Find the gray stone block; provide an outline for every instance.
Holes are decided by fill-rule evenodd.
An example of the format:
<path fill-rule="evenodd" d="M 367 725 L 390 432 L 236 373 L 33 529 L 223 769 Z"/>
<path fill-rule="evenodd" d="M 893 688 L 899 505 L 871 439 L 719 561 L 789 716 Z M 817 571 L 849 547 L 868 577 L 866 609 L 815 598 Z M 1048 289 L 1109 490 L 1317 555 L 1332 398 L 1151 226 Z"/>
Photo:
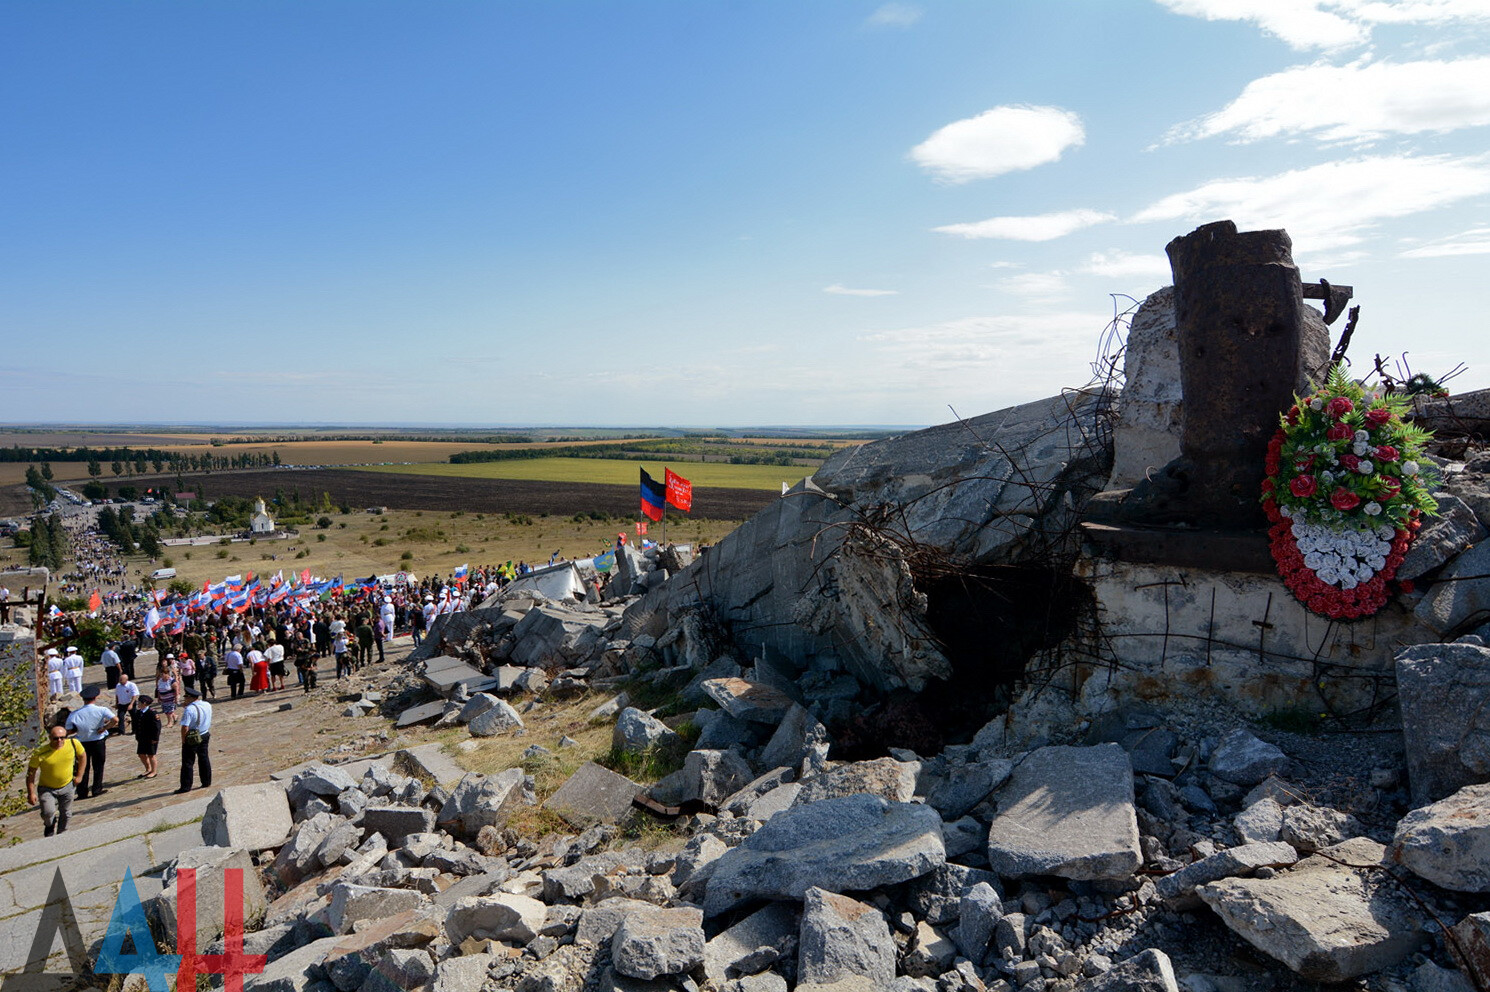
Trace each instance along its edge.
<path fill-rule="evenodd" d="M 583 829 L 598 823 L 616 823 L 630 812 L 633 800 L 643 787 L 624 776 L 591 762 L 586 762 L 544 803 L 545 808 L 557 813 L 573 826 Z"/>
<path fill-rule="evenodd" d="M 807 890 L 804 896 L 798 964 L 799 982 L 827 984 L 854 977 L 866 979 L 881 988 L 894 978 L 896 969 L 896 947 L 883 914 L 879 910 L 850 898 L 816 887 Z"/>
<path fill-rule="evenodd" d="M 1445 797 L 1464 786 L 1490 780 L 1490 648 L 1467 643 L 1417 645 L 1403 650 L 1396 655 L 1396 672 L 1410 791 L 1415 805 L 1420 806 Z"/>
<path fill-rule="evenodd" d="M 258 851 L 279 846 L 286 840 L 294 826 L 285 787 L 276 781 L 256 784 L 223 787 L 211 800 L 201 822 L 200 830 L 203 844 L 225 847 L 236 847 L 251 851 Z"/>

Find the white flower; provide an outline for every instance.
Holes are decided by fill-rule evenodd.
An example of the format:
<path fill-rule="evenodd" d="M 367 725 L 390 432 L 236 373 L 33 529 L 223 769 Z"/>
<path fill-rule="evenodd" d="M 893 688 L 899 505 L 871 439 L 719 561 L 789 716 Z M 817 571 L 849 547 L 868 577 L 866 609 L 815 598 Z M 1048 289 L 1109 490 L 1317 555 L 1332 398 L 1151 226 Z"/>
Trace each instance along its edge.
<path fill-rule="evenodd" d="M 1371 474 L 1374 470 L 1374 464 L 1369 460 L 1363 460 L 1358 463 L 1357 470 L 1362 474 Z"/>
<path fill-rule="evenodd" d="M 1327 470 L 1320 473 L 1321 482 L 1328 483 L 1335 481 L 1335 474 Z"/>
<path fill-rule="evenodd" d="M 1402 464 L 1401 470 L 1403 475 L 1414 476 L 1419 473 L 1420 467 L 1416 461 L 1407 461 Z"/>
<path fill-rule="evenodd" d="M 1370 445 L 1361 441 L 1357 441 L 1352 446 L 1352 452 L 1357 456 L 1365 456 L 1371 449 Z"/>
<path fill-rule="evenodd" d="M 1379 515 L 1382 511 L 1381 506 L 1375 502 L 1368 502 L 1364 508 L 1364 512 L 1368 515 L 1373 516 Z"/>
<path fill-rule="evenodd" d="M 1342 589 L 1349 590 L 1355 588 L 1359 583 L 1354 575 L 1346 575 L 1341 579 L 1340 584 Z"/>
<path fill-rule="evenodd" d="M 1369 439 L 1369 433 L 1365 430 L 1357 430 L 1354 434 L 1354 441 L 1357 443 L 1366 443 Z"/>
<path fill-rule="evenodd" d="M 1324 566 L 1324 557 L 1317 552 L 1311 551 L 1304 555 L 1304 564 L 1309 568 L 1317 572 Z"/>
<path fill-rule="evenodd" d="M 1309 405 L 1312 410 L 1319 411 L 1324 408 L 1324 403 L 1322 399 L 1318 398 L 1314 398 L 1309 403 Z"/>

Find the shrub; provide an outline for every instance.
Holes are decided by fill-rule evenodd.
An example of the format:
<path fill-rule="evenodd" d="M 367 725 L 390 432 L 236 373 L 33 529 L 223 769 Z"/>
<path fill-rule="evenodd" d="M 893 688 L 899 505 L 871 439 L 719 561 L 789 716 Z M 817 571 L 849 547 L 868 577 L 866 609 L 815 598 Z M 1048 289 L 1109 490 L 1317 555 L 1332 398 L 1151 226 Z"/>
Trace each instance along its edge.
<path fill-rule="evenodd" d="M 219 559 L 226 559 L 229 554 L 228 550 L 224 548 L 219 548 L 221 549 L 217 550 L 215 556 Z"/>
<path fill-rule="evenodd" d="M 326 536 L 323 532 L 322 534 L 317 534 L 316 537 L 318 542 L 323 542 L 326 540 Z"/>
<path fill-rule="evenodd" d="M 414 556 L 412 551 L 405 550 L 400 556 L 400 561 L 412 561 Z"/>
<path fill-rule="evenodd" d="M 330 528 L 333 522 L 331 518 L 323 515 L 317 518 L 315 525 L 317 528 L 324 529 Z"/>

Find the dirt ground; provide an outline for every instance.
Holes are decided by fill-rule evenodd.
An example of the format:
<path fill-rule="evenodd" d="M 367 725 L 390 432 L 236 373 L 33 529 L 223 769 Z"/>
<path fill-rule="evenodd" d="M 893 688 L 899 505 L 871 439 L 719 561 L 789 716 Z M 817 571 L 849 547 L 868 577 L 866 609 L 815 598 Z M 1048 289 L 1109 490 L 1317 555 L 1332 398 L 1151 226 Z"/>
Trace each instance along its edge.
<path fill-rule="evenodd" d="M 212 789 L 197 788 L 187 796 L 178 796 L 180 765 L 180 730 L 163 726 L 159 754 L 159 774 L 152 780 L 138 778 L 142 771 L 132 736 L 114 737 L 109 742 L 104 779 L 106 791 L 102 797 L 76 801 L 72 810 L 73 824 L 80 826 L 98 817 L 137 815 L 216 791 L 223 786 L 267 781 L 272 772 L 323 756 L 328 750 L 350 741 L 367 739 L 369 754 L 384 751 L 388 744 L 366 735 L 386 731 L 392 740 L 391 721 L 380 716 L 348 718 L 338 715 L 347 703 L 338 701 L 339 691 L 330 659 L 323 659 L 316 691 L 306 695 L 290 676 L 285 690 L 229 700 L 224 676 L 217 678 L 218 698 L 213 702 L 213 724 L 210 747 L 214 775 Z M 41 836 L 41 818 L 34 807 L 0 822 L 0 838 L 27 840 Z M 385 666 L 392 667 L 413 649 L 412 641 L 407 635 L 397 638 L 386 652 Z M 135 665 L 138 673 L 154 671 L 154 652 L 143 653 Z M 102 668 L 90 664 L 85 682 L 102 686 Z M 143 692 L 153 695 L 153 677 L 142 681 Z"/>

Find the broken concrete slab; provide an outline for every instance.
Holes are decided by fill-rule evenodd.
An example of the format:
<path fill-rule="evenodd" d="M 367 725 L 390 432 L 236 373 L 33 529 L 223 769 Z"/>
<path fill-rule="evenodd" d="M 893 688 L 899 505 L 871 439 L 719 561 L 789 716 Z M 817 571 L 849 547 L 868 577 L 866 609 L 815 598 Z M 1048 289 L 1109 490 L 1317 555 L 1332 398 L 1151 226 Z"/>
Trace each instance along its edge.
<path fill-rule="evenodd" d="M 424 833 L 434 829 L 435 815 L 431 810 L 420 807 L 398 806 L 368 806 L 363 813 L 362 826 L 367 832 L 380 834 L 385 838 L 390 848 L 402 847 L 409 834 Z"/>
<path fill-rule="evenodd" d="M 188 869 L 194 870 L 194 909 L 199 946 L 203 946 L 224 933 L 225 916 L 226 871 L 239 872 L 242 890 L 242 921 L 261 919 L 267 911 L 268 903 L 263 885 L 249 852 L 243 848 L 204 846 L 189 849 L 180 853 L 168 874 L 168 883 L 154 900 L 155 912 L 164 933 L 177 933 L 179 891 L 183 880 L 181 872 Z"/>
<path fill-rule="evenodd" d="M 795 807 L 778 814 L 740 844 L 718 859 L 708 883 L 703 907 L 706 917 L 712 917 L 754 898 L 801 899 L 808 888 L 819 887 L 829 891 L 860 891 L 921 876 L 945 861 L 940 818 L 930 806 L 888 802 L 876 796 L 855 795 Z"/>
<path fill-rule="evenodd" d="M 858 794 L 876 795 L 891 802 L 910 802 L 915 794 L 920 764 L 916 762 L 902 762 L 890 757 L 840 764 L 802 781 L 796 804 L 800 805 L 826 799 Z"/>
<path fill-rule="evenodd" d="M 463 777 L 437 815 L 438 824 L 461 837 L 474 838 L 483 826 L 502 826 L 512 809 L 521 804 L 533 802 L 524 772 L 518 767 L 489 776 L 471 773 Z"/>
<path fill-rule="evenodd" d="M 446 704 L 444 700 L 437 700 L 411 707 L 402 711 L 394 725 L 397 730 L 436 720 L 442 716 Z"/>
<path fill-rule="evenodd" d="M 1142 863 L 1134 801 L 1132 777 L 1127 754 L 1118 744 L 1108 743 L 1087 747 L 1053 746 L 1032 751 L 1014 769 L 1007 783 L 994 794 L 1000 808 L 990 825 L 988 856 L 991 869 L 1006 877 L 1051 874 L 1077 880 L 1128 878 Z"/>
<path fill-rule="evenodd" d="M 701 685 L 702 690 L 726 712 L 737 719 L 772 725 L 780 724 L 788 711 L 796 704 L 792 698 L 777 688 L 761 683 L 750 682 L 740 678 L 706 679 Z"/>
<path fill-rule="evenodd" d="M 853 977 L 867 979 L 877 987 L 887 986 L 895 977 L 897 949 L 884 916 L 879 910 L 853 899 L 813 886 L 804 893 L 798 962 L 799 982 L 827 984 Z"/>
<path fill-rule="evenodd" d="M 1209 767 L 1211 774 L 1228 782 L 1245 787 L 1256 785 L 1272 775 L 1285 773 L 1290 759 L 1281 749 L 1258 738 L 1246 730 L 1236 729 L 1225 735 L 1210 756 Z"/>
<path fill-rule="evenodd" d="M 1227 878 L 1249 874 L 1261 867 L 1287 867 L 1296 863 L 1299 855 L 1292 845 L 1281 841 L 1245 844 L 1212 854 L 1159 879 L 1154 886 L 1160 898 L 1171 902 L 1192 895 L 1197 886 Z"/>
<path fill-rule="evenodd" d="M 1446 565 L 1415 610 L 1415 618 L 1423 625 L 1440 634 L 1445 634 L 1457 628 L 1472 616 L 1485 616 L 1490 609 L 1490 582 L 1474 581 L 1474 577 L 1490 574 L 1490 543 L 1482 543 L 1459 555 Z"/>
<path fill-rule="evenodd" d="M 1385 861 L 1385 847 L 1365 838 L 1356 838 L 1307 858 L 1290 870 L 1268 879 L 1227 879 L 1203 885 L 1196 890 L 1204 902 L 1239 936 L 1312 982 L 1341 982 L 1393 965 L 1415 950 L 1422 937 L 1421 920 L 1387 873 L 1378 869 Z"/>
<path fill-rule="evenodd" d="M 330 887 L 331 900 L 326 912 L 327 922 L 334 932 L 340 934 L 350 933 L 359 921 L 380 919 L 418 909 L 429 901 L 424 894 L 412 889 L 366 886 L 339 880 Z"/>
<path fill-rule="evenodd" d="M 509 941 L 521 945 L 533 940 L 543 928 L 547 913 L 544 903 L 528 896 L 509 893 L 501 893 L 492 895 L 459 899 L 446 914 L 445 928 L 453 943 L 458 944 L 471 937 L 483 940 Z"/>
<path fill-rule="evenodd" d="M 613 746 L 624 751 L 637 752 L 668 745 L 680 740 L 677 734 L 660 721 L 640 709 L 628 706 L 620 711 L 613 733 Z"/>
<path fill-rule="evenodd" d="M 1099 975 L 1081 983 L 1079 992 L 1181 992 L 1169 956 L 1156 948 L 1148 948 Z"/>
<path fill-rule="evenodd" d="M 1404 649 L 1396 655 L 1396 672 L 1410 790 L 1414 804 L 1420 806 L 1446 797 L 1463 786 L 1490 780 L 1490 648 L 1470 643 L 1458 642 L 1446 644 L 1421 644 Z"/>
<path fill-rule="evenodd" d="M 761 753 L 759 763 L 766 768 L 787 767 L 800 772 L 804 762 L 819 764 L 826 760 L 830 742 L 826 728 L 810 711 L 799 705 L 793 705 L 785 714 Z"/>
<path fill-rule="evenodd" d="M 439 743 L 429 743 L 399 750 L 394 754 L 392 766 L 404 774 L 412 776 L 432 785 L 454 786 L 466 773 L 443 749 Z"/>
<path fill-rule="evenodd" d="M 201 835 L 203 844 L 221 847 L 234 847 L 255 851 L 278 847 L 286 840 L 294 826 L 286 790 L 283 783 L 272 782 L 223 787 L 210 801 L 201 821 Z"/>
<path fill-rule="evenodd" d="M 583 829 L 597 823 L 617 823 L 631 811 L 633 799 L 642 791 L 642 787 L 624 776 L 591 762 L 586 762 L 544 803 L 544 807 L 557 813 L 576 828 Z"/>
<path fill-rule="evenodd" d="M 1466 549 L 1484 540 L 1490 533 L 1465 501 L 1447 493 L 1439 492 L 1434 494 L 1438 505 L 1436 514 L 1428 519 L 1413 541 L 1397 570 L 1397 580 L 1402 581 L 1415 580 L 1456 557 Z"/>
<path fill-rule="evenodd" d="M 1466 786 L 1447 798 L 1412 811 L 1398 822 L 1391 848 L 1391 858 L 1417 875 L 1445 889 L 1463 892 L 1490 892 L 1490 784 Z"/>
<path fill-rule="evenodd" d="M 647 980 L 690 972 L 704 961 L 705 942 L 701 910 L 689 907 L 672 908 L 652 907 L 645 910 L 638 910 L 625 916 L 613 935 L 611 950 L 613 966 L 618 973 L 629 977 Z"/>
<path fill-rule="evenodd" d="M 721 986 L 728 978 L 751 973 L 769 966 L 798 944 L 800 910 L 793 903 L 775 902 L 768 904 L 706 942 L 703 967 L 708 981 Z"/>
<path fill-rule="evenodd" d="M 483 711 L 469 722 L 468 727 L 472 735 L 483 737 L 493 736 L 513 730 L 521 730 L 524 726 L 522 719 L 513 707 L 504 700 L 497 699 L 493 705 Z"/>

